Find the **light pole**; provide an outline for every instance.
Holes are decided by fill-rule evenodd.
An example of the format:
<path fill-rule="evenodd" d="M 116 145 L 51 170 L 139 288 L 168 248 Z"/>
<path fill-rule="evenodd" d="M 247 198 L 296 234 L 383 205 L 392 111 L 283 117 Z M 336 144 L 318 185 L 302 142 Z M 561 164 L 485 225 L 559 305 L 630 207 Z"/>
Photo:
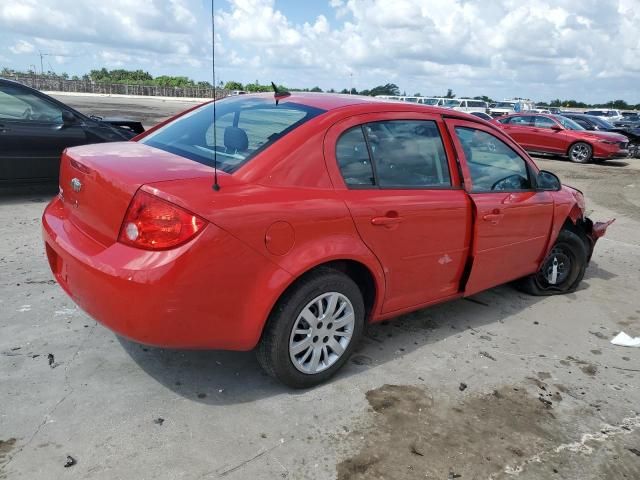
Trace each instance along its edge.
<path fill-rule="evenodd" d="M 349 94 L 351 95 L 353 92 L 353 74 L 351 71 L 349 75 L 350 77 L 350 85 Z"/>

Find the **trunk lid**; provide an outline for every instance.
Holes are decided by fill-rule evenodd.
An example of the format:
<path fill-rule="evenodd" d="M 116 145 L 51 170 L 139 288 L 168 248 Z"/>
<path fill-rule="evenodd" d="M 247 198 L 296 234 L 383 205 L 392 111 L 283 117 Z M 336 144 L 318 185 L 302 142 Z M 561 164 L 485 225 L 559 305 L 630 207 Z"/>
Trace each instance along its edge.
<path fill-rule="evenodd" d="M 210 177 L 213 183 L 213 168 L 155 148 L 135 142 L 119 142 L 77 147 L 66 150 L 62 155 L 60 171 L 60 194 L 63 200 L 67 218 L 78 228 L 95 240 L 106 246 L 113 244 L 117 239 L 125 213 L 134 194 L 144 184 L 198 177 Z M 227 175 L 219 172 L 220 177 Z"/>

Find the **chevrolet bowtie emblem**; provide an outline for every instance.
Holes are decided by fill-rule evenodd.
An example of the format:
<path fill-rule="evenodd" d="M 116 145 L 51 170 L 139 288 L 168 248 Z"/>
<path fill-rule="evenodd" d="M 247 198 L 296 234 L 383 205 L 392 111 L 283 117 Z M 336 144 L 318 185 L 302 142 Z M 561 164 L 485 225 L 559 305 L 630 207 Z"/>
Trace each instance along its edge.
<path fill-rule="evenodd" d="M 82 187 L 82 185 L 81 181 L 77 178 L 73 178 L 70 183 L 71 187 L 72 188 L 74 192 L 80 192 Z"/>

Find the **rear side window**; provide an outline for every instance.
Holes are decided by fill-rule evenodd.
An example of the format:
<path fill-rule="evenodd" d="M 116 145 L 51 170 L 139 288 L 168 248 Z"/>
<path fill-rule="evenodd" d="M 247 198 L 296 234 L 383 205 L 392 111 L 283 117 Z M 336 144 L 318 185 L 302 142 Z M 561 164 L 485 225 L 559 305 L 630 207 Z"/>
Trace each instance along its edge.
<path fill-rule="evenodd" d="M 555 126 L 556 124 L 554 121 L 549 118 L 540 116 L 535 116 L 534 118 L 534 122 L 533 126 L 539 128 L 545 128 L 549 129 Z"/>
<path fill-rule="evenodd" d="M 449 187 L 451 183 L 449 168 L 440 133 L 434 121 L 395 120 L 370 123 L 348 130 L 341 136 L 336 145 L 336 155 L 345 183 L 351 187 L 361 186 L 385 188 L 436 188 Z"/>
<path fill-rule="evenodd" d="M 375 179 L 371 162 L 367 148 L 362 126 L 358 126 L 350 129 L 341 136 L 336 147 L 336 155 L 345 183 L 349 186 L 370 186 L 375 185 Z"/>
<path fill-rule="evenodd" d="M 526 161 L 521 157 L 509 146 L 493 135 L 481 130 L 465 127 L 455 127 L 455 132 L 462 146 L 473 184 L 473 192 L 515 191 L 532 189 Z"/>
<path fill-rule="evenodd" d="M 272 99 L 253 97 L 249 95 L 239 95 L 216 102 L 214 123 L 214 109 L 212 103 L 203 106 L 175 120 L 144 138 L 140 142 L 181 156 L 209 166 L 214 166 L 214 154 L 219 169 L 231 173 L 260 152 L 301 125 L 325 111 L 293 102 L 282 101 L 277 106 Z"/>

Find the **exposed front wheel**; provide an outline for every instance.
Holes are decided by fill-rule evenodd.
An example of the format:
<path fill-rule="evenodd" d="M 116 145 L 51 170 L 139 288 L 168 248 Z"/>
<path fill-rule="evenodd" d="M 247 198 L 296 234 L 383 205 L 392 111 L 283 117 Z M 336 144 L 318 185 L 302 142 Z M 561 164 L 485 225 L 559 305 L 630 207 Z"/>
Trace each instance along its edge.
<path fill-rule="evenodd" d="M 522 290 L 533 295 L 549 295 L 569 293 L 575 291 L 584 276 L 588 260 L 587 249 L 583 240 L 576 234 L 568 230 L 561 231 L 555 244 L 547 256 L 538 272 L 519 281 L 516 285 Z"/>
<path fill-rule="evenodd" d="M 577 142 L 570 147 L 568 154 L 569 158 L 572 162 L 579 163 L 587 163 L 591 161 L 593 155 L 593 151 L 592 147 L 588 144 L 584 142 Z"/>
<path fill-rule="evenodd" d="M 352 279 L 338 271 L 328 268 L 321 268 L 305 277 L 280 300 L 268 322 L 257 350 L 258 360 L 267 372 L 289 386 L 296 388 L 304 388 L 316 385 L 328 379 L 341 368 L 353 351 L 362 334 L 365 313 L 362 295 L 358 287 Z"/>

